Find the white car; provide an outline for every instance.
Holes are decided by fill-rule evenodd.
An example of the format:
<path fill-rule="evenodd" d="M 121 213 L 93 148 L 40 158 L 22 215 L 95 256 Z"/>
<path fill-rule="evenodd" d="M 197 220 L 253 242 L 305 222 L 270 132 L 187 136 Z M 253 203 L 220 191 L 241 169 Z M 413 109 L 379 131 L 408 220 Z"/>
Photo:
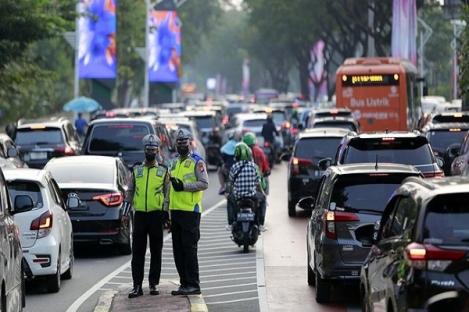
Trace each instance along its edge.
<path fill-rule="evenodd" d="M 25 261 L 25 275 L 30 279 L 39 277 L 45 278 L 49 292 L 59 292 L 62 279 L 72 279 L 74 258 L 73 247 L 72 225 L 61 195 L 61 191 L 49 172 L 45 170 L 29 169 L 5 169 L 4 173 L 10 195 L 11 201 L 15 208 L 14 220 L 19 228 L 21 245 Z"/>

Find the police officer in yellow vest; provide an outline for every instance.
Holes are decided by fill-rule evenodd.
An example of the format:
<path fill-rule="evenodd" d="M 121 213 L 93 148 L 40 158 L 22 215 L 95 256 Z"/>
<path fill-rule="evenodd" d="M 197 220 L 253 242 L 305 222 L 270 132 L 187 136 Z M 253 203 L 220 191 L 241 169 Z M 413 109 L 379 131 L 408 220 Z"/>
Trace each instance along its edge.
<path fill-rule="evenodd" d="M 160 164 L 155 160 L 159 157 L 159 148 L 160 142 L 157 136 L 153 134 L 149 134 L 144 137 L 142 141 L 144 146 L 145 160 L 142 164 L 135 165 L 133 169 L 133 186 L 129 192 L 128 201 L 131 202 L 134 210 L 134 220 L 132 248 L 132 261 L 131 261 L 133 284 L 133 290 L 129 293 L 128 298 L 134 298 L 143 295 L 142 284 L 144 276 L 145 257 L 147 246 L 147 236 L 149 238 L 151 257 L 150 264 L 149 279 L 150 295 L 159 295 L 158 285 L 160 278 L 163 241 L 163 226 L 169 225 L 168 202 L 168 195 L 170 183 L 168 169 L 164 165 Z"/>
<path fill-rule="evenodd" d="M 200 223 L 202 208 L 203 191 L 208 188 L 208 177 L 205 162 L 200 156 L 191 151 L 190 147 L 192 139 L 191 133 L 185 129 L 179 129 L 177 133 L 176 142 L 176 146 L 179 157 L 174 160 L 170 170 L 171 180 L 170 198 L 171 226 L 174 259 L 180 279 L 180 286 L 178 290 L 172 291 L 172 295 L 187 295 L 200 294 L 199 270 L 197 253 L 198 243 L 200 236 Z"/>

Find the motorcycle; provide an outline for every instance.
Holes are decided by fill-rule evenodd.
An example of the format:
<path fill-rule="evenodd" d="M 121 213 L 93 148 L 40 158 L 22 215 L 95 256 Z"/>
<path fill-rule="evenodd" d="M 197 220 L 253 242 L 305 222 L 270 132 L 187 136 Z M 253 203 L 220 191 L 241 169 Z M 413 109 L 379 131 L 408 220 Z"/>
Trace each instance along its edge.
<path fill-rule="evenodd" d="M 217 168 L 223 164 L 220 150 L 220 146 L 217 144 L 211 144 L 206 146 L 206 156 L 207 164 L 211 166 L 213 166 Z"/>
<path fill-rule="evenodd" d="M 271 169 L 273 168 L 275 163 L 276 163 L 276 155 L 274 147 L 270 142 L 266 141 L 264 141 L 262 148 L 269 162 L 269 165 Z"/>
<path fill-rule="evenodd" d="M 249 246 L 253 246 L 257 241 L 259 234 L 259 228 L 257 224 L 257 219 L 256 215 L 257 209 L 257 203 L 254 199 L 246 198 L 244 199 L 238 200 L 237 205 L 239 209 L 235 220 L 232 225 L 232 239 L 239 247 L 243 245 L 243 252 L 245 253 L 249 252 Z"/>

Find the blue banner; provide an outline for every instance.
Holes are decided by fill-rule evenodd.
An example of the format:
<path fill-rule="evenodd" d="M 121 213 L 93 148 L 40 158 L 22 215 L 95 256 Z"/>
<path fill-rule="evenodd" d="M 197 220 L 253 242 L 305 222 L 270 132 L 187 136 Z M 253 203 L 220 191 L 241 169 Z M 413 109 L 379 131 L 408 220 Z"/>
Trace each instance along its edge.
<path fill-rule="evenodd" d="M 78 24 L 79 40 L 78 50 L 79 66 L 79 77 L 93 79 L 116 79 L 117 60 L 116 53 L 116 0 L 79 0 L 78 10 L 80 15 Z"/>
<path fill-rule="evenodd" d="M 181 67 L 181 27 L 179 19 L 175 11 L 162 11 L 154 10 L 150 13 L 148 22 L 149 24 L 148 43 L 148 53 L 149 57 L 148 61 L 149 79 L 152 82 L 158 82 L 177 83 L 179 82 Z"/>

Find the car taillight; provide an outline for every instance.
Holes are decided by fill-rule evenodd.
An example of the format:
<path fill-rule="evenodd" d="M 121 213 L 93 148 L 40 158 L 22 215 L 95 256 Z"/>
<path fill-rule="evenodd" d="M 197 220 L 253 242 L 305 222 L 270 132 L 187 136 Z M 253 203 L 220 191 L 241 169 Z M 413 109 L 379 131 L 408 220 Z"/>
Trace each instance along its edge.
<path fill-rule="evenodd" d="M 291 126 L 290 122 L 286 121 L 288 122 L 284 122 L 282 126 L 284 127 L 282 128 L 289 129 Z"/>
<path fill-rule="evenodd" d="M 423 174 L 424 178 L 438 178 L 445 177 L 444 172 L 440 170 L 435 170 L 437 171 L 429 172 L 424 172 Z"/>
<path fill-rule="evenodd" d="M 55 149 L 55 152 L 63 154 L 67 156 L 71 156 L 75 155 L 75 151 L 70 147 L 68 146 L 64 146 L 66 147 L 59 147 Z"/>
<path fill-rule="evenodd" d="M 294 157 L 293 157 L 291 161 L 291 171 L 292 175 L 296 175 L 300 174 L 300 167 L 308 167 L 313 165 L 313 161 L 309 160 L 310 159 L 305 159 Z"/>
<path fill-rule="evenodd" d="M 224 125 L 228 124 L 229 120 L 229 116 L 227 115 L 225 115 L 222 120 L 222 124 Z"/>
<path fill-rule="evenodd" d="M 120 205 L 124 200 L 124 195 L 119 192 L 114 192 L 116 193 L 112 193 L 95 196 L 91 199 L 99 201 L 103 204 L 110 207 Z"/>
<path fill-rule="evenodd" d="M 425 245 L 414 242 L 408 245 L 405 249 L 405 257 L 409 264 L 410 265 L 418 269 L 425 269 L 425 266 L 428 270 L 435 271 L 443 271 L 454 261 L 464 258 L 466 251 L 460 250 L 443 249 L 432 245 L 426 244 Z"/>
<path fill-rule="evenodd" d="M 48 235 L 50 232 L 52 228 L 53 222 L 53 216 L 50 211 L 46 211 L 37 218 L 32 221 L 30 226 L 30 230 L 34 231 L 38 231 L 37 236 L 37 238 L 42 238 Z"/>
<path fill-rule="evenodd" d="M 337 236 L 335 224 L 337 222 L 345 222 L 358 221 L 360 220 L 358 216 L 354 213 L 347 212 L 331 211 L 326 211 L 324 214 L 323 218 L 326 237 L 330 239 L 337 239 Z"/>

